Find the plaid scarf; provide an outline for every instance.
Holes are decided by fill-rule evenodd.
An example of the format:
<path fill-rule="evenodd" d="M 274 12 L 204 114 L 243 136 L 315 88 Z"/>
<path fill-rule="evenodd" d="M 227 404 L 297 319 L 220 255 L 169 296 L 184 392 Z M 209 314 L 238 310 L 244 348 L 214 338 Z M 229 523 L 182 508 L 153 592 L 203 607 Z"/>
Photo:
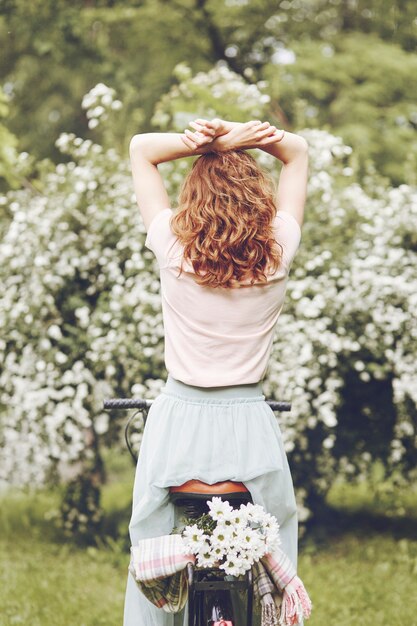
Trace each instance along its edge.
<path fill-rule="evenodd" d="M 254 576 L 254 595 L 260 601 L 262 609 L 262 626 L 295 626 L 303 619 L 309 619 L 311 612 L 312 604 L 305 588 L 301 580 L 296 574 L 291 562 L 283 551 L 279 550 L 273 554 L 267 554 L 259 561 L 254 563 L 252 569 Z"/>
<path fill-rule="evenodd" d="M 154 605 L 170 613 L 179 612 L 185 606 L 188 596 L 188 586 L 186 566 L 189 562 L 195 564 L 195 556 L 191 554 L 184 554 L 184 540 L 178 533 L 154 538 L 140 540 L 137 546 L 131 546 L 131 560 L 128 568 L 139 588 Z M 255 598 L 262 604 L 262 626 L 295 626 L 301 619 L 310 617 L 312 605 L 308 595 L 290 560 L 282 550 L 278 549 L 274 554 L 268 554 L 253 565 Z"/>
<path fill-rule="evenodd" d="M 137 546 L 131 546 L 131 560 L 128 568 L 142 592 L 154 605 L 170 613 L 178 612 L 186 605 L 188 594 L 188 585 L 185 568 L 188 562 L 195 563 L 195 555 L 184 555 L 182 536 L 174 534 L 139 541 Z"/>

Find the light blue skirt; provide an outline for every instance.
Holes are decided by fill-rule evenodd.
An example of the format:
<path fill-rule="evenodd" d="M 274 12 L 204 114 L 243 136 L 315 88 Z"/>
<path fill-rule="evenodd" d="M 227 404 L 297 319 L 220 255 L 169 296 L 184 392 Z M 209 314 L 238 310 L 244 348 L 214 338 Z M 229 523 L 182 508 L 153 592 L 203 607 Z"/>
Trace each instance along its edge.
<path fill-rule="evenodd" d="M 179 485 L 191 479 L 197 479 L 210 484 L 225 480 L 242 481 L 250 492 L 254 503 L 259 504 L 276 517 L 280 526 L 281 546 L 297 568 L 298 526 L 297 509 L 292 479 L 277 417 L 265 401 L 261 383 L 209 388 L 190 386 L 169 376 L 165 385 L 149 410 L 135 474 L 132 512 L 129 528 L 131 543 L 136 544 L 139 539 L 169 534 L 184 512 L 169 502 L 169 486 Z M 173 615 L 156 608 L 141 592 L 128 572 L 123 626 L 187 626 L 187 607 L 180 613 Z"/>

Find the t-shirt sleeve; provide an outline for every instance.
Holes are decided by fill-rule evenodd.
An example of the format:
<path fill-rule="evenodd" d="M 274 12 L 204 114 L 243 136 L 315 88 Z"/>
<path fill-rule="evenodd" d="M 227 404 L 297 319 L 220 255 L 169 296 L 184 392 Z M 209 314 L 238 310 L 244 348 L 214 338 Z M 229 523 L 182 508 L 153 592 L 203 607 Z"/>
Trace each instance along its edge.
<path fill-rule="evenodd" d="M 289 213 L 285 211 L 278 211 L 274 221 L 276 240 L 283 248 L 283 260 L 287 267 L 289 268 L 295 256 L 300 244 L 301 236 L 301 230 L 300 226 L 294 217 Z"/>
<path fill-rule="evenodd" d="M 173 212 L 169 207 L 158 212 L 152 220 L 149 226 L 145 242 L 145 246 L 155 254 L 158 264 L 160 268 L 167 266 L 174 252 L 174 247 L 177 242 L 177 238 L 172 231 L 170 225 L 170 219 Z"/>

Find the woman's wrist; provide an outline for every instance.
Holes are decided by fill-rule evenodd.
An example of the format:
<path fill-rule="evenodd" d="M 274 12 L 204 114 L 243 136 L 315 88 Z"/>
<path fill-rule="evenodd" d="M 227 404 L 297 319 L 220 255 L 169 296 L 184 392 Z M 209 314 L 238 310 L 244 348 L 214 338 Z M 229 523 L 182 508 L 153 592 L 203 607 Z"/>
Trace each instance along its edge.
<path fill-rule="evenodd" d="M 302 155 L 308 152 L 308 142 L 301 136 L 291 132 L 285 131 L 282 136 L 281 140 L 261 148 L 264 151 L 270 154 L 281 161 L 285 164 L 298 159 Z"/>
<path fill-rule="evenodd" d="M 269 122 L 262 122 L 258 120 L 243 123 L 237 122 L 230 122 L 230 124 L 228 132 L 219 136 L 208 146 L 208 150 L 218 151 L 223 152 L 233 150 L 243 150 L 260 148 L 282 140 L 284 132 L 269 124 Z"/>
<path fill-rule="evenodd" d="M 258 120 L 246 122 L 234 122 L 215 118 L 209 121 L 201 118 L 190 122 L 193 131 L 186 129 L 182 137 L 183 141 L 190 149 L 191 153 L 198 154 L 203 154 L 211 151 L 216 152 L 222 152 L 239 149 L 243 150 L 248 149 L 262 148 L 280 142 L 284 139 L 285 133 L 284 129 L 278 129 L 267 122 L 262 122 Z"/>
<path fill-rule="evenodd" d="M 226 134 L 232 130 L 237 126 L 241 125 L 243 123 L 230 121 L 220 119 L 219 121 L 221 125 L 221 131 L 218 136 L 221 136 Z"/>

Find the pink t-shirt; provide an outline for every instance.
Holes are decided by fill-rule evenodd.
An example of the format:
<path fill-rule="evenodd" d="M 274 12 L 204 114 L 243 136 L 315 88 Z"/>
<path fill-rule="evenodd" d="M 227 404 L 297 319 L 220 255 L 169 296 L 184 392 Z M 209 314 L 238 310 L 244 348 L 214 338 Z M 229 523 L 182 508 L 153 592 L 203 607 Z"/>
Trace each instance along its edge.
<path fill-rule="evenodd" d="M 165 337 L 165 366 L 172 377 L 187 384 L 205 387 L 233 385 L 259 382 L 265 377 L 276 324 L 283 305 L 289 269 L 300 243 L 301 231 L 297 221 L 287 212 L 279 211 L 274 220 L 275 239 L 283 246 L 283 263 L 274 275 L 268 277 L 268 282 L 228 289 L 202 286 L 194 282 L 192 265 L 186 261 L 181 276 L 177 278 L 181 264 L 182 246 L 171 230 L 169 222 L 174 211 L 167 207 L 155 216 L 149 227 L 145 244 L 156 256 L 160 270 L 162 307 Z"/>

